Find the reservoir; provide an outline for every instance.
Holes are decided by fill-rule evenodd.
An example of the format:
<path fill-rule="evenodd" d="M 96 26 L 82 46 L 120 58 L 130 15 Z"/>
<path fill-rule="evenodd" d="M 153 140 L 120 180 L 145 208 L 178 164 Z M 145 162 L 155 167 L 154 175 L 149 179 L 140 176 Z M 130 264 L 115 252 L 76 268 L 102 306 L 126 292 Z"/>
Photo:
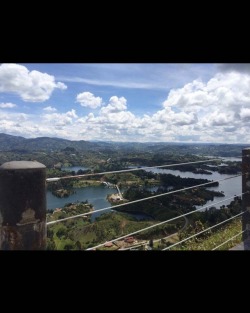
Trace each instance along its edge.
<path fill-rule="evenodd" d="M 47 191 L 47 209 L 61 208 L 67 203 L 71 202 L 84 201 L 88 200 L 88 202 L 92 204 L 96 213 L 92 214 L 91 220 L 94 221 L 96 217 L 110 210 L 103 211 L 98 213 L 98 210 L 111 206 L 106 198 L 108 194 L 117 193 L 117 189 L 113 188 L 108 188 L 104 186 L 88 186 L 90 187 L 78 188 L 74 189 L 75 193 L 66 198 L 58 198 L 52 195 L 51 191 Z M 226 197 L 214 197 L 214 201 L 209 201 L 202 207 L 208 207 L 214 206 L 218 209 L 223 205 L 228 205 L 233 199 L 226 200 L 216 205 L 214 203 L 239 194 L 242 192 L 242 177 L 240 176 L 234 178 L 221 181 L 217 187 L 208 187 L 208 189 L 216 191 L 223 191 L 225 196 Z M 182 177 L 183 178 L 200 178 L 205 179 L 212 180 L 216 181 L 221 179 L 228 178 L 236 175 L 220 174 L 218 172 L 212 171 L 212 175 L 202 174 L 194 174 L 191 172 L 182 172 L 178 170 L 173 170 L 160 168 L 154 168 L 145 170 L 147 171 L 151 171 L 154 173 L 159 173 L 170 174 Z M 86 170 L 86 167 L 70 167 L 66 168 L 61 168 L 70 171 Z M 241 159 L 237 158 L 222 158 L 226 161 L 241 161 Z M 140 213 L 140 217 L 135 215 L 136 218 L 141 219 L 143 218 Z M 152 187 L 152 191 L 157 190 L 157 187 Z M 203 206 L 196 206 L 196 208 L 200 208 Z"/>
<path fill-rule="evenodd" d="M 223 205 L 228 205 L 233 199 L 226 200 L 216 205 L 214 203 L 239 194 L 242 193 L 242 178 L 243 177 L 239 176 L 234 178 L 221 181 L 217 187 L 207 187 L 207 189 L 222 192 L 223 190 L 225 197 L 214 197 L 214 200 L 207 201 L 207 203 L 202 207 L 214 206 L 218 209 Z M 236 175 L 220 174 L 218 172 L 212 171 L 212 175 L 202 174 L 195 174 L 191 172 L 183 172 L 176 170 L 165 169 L 159 168 L 152 168 L 145 171 L 151 171 L 154 173 L 159 173 L 170 174 L 184 178 L 189 178 L 206 179 L 216 181 L 222 179 L 228 178 Z M 196 206 L 196 208 L 200 208 L 203 206 Z"/>
<path fill-rule="evenodd" d="M 112 188 L 108 188 L 104 186 L 97 186 L 93 187 L 91 187 L 77 188 L 72 189 L 77 193 L 75 193 L 66 198 L 60 198 L 56 197 L 49 191 L 47 191 L 47 209 L 51 209 L 53 210 L 56 208 L 62 208 L 66 203 L 79 201 L 79 202 L 88 200 L 88 202 L 92 204 L 94 208 L 95 211 L 99 211 L 98 210 L 103 208 L 110 207 L 111 206 L 107 199 L 106 198 L 108 194 L 115 193 L 117 192 L 117 190 Z M 107 212 L 109 210 L 106 211 L 97 213 L 93 213 L 91 217 L 91 220 L 96 220 L 94 219 L 103 213 Z"/>

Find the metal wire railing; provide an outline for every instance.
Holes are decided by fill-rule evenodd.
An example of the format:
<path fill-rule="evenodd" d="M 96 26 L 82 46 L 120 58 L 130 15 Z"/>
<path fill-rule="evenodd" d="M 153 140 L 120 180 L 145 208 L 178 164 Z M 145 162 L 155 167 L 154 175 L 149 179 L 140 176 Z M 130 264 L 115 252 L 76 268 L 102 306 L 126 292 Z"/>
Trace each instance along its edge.
<path fill-rule="evenodd" d="M 145 201 L 156 198 L 165 196 L 179 192 L 210 185 L 214 183 L 220 182 L 241 176 L 246 174 L 239 174 L 236 175 L 217 180 L 180 189 L 139 199 L 108 207 L 93 211 L 75 215 L 67 217 L 53 221 L 47 222 L 48 226 L 68 220 L 82 217 L 96 213 L 102 212 L 108 210 L 114 210 L 117 208 Z M 157 168 L 170 167 L 177 166 L 200 163 L 216 161 L 222 159 L 215 158 L 213 159 L 191 162 L 161 165 L 160 166 L 140 167 L 127 169 L 115 171 L 110 171 L 98 173 L 92 173 L 77 175 L 60 177 L 48 178 L 45 180 L 48 182 L 58 181 L 62 179 L 67 179 L 82 178 L 92 176 L 111 174 L 120 173 L 143 170 Z M 113 242 L 121 240 L 125 238 L 151 229 L 170 222 L 178 219 L 183 218 L 198 211 L 203 210 L 212 206 L 209 205 L 195 210 L 155 224 L 119 237 L 108 241 L 109 242 Z M 163 249 L 163 250 L 167 250 L 203 233 L 239 216 L 245 213 L 241 212 L 233 217 L 223 221 L 189 237 Z M 232 196 L 217 202 L 213 204 L 215 205 L 234 198 L 241 196 L 246 193 L 240 193 L 240 194 Z M 103 246 L 108 242 L 106 241 L 104 242 L 92 247 L 86 250 L 94 250 Z M 243 231 L 235 236 L 229 239 L 212 250 L 215 250 L 226 243 L 243 233 Z"/>
<path fill-rule="evenodd" d="M 226 244 L 227 243 L 240 235 L 241 235 L 247 230 L 244 230 L 240 232 L 234 236 L 225 241 L 221 244 L 212 249 L 213 250 L 211 251 L 216 250 L 220 247 Z"/>
<path fill-rule="evenodd" d="M 144 198 L 120 204 L 114 206 L 110 206 L 102 209 L 96 210 L 95 213 L 98 212 L 107 211 L 105 210 L 115 209 L 119 207 L 125 206 L 133 204 L 152 199 L 173 194 L 184 191 L 193 189 L 195 188 L 204 186 L 223 181 L 237 177 L 242 176 L 242 174 L 240 174 L 238 175 L 232 176 L 218 180 L 196 185 L 194 186 L 184 188 L 172 191 L 169 191 L 169 192 L 151 196 L 149 197 Z M 47 225 L 51 225 L 57 223 L 71 219 L 86 216 L 94 213 L 93 212 L 92 210 L 91 212 L 89 212 L 72 216 L 53 221 L 47 223 Z"/>
<path fill-rule="evenodd" d="M 163 221 L 136 231 L 130 233 L 111 240 L 109 240 L 109 242 L 113 242 L 124 239 L 128 237 L 142 232 L 159 226 L 173 221 L 189 215 L 197 212 L 198 211 L 203 210 L 206 208 L 211 207 L 211 205 L 210 205 L 203 207 L 179 216 Z M 93 250 L 100 247 L 104 246 L 106 243 L 107 242 L 103 243 L 87 249 L 88 250 Z M 236 196 L 233 197 L 229 197 L 217 202 L 213 205 L 221 203 L 230 199 L 232 199 Z M 241 196 L 243 193 L 239 194 L 237 196 Z"/>
<path fill-rule="evenodd" d="M 230 220 L 231 220 L 244 214 L 246 212 L 242 212 L 238 214 L 221 222 L 214 225 L 210 227 L 206 228 L 206 229 L 194 234 L 194 235 L 189 236 L 189 237 L 182 240 L 163 249 L 162 251 L 171 249 L 171 248 L 176 246 L 189 240 L 203 233 L 227 222 Z"/>
<path fill-rule="evenodd" d="M 204 163 L 221 160 L 217 158 L 214 159 L 210 159 L 206 160 L 189 162 L 183 163 L 179 163 L 163 165 L 159 165 L 147 167 L 139 167 L 127 169 L 120 170 L 114 171 L 109 171 L 97 173 L 91 173 L 76 175 L 67 176 L 59 177 L 47 178 L 46 181 L 49 182 L 53 182 L 65 179 L 72 179 L 77 178 L 94 176 L 110 174 L 114 174 L 128 172 L 137 171 L 141 170 L 157 168 L 170 167 L 185 165 L 187 165 L 199 163 Z"/>

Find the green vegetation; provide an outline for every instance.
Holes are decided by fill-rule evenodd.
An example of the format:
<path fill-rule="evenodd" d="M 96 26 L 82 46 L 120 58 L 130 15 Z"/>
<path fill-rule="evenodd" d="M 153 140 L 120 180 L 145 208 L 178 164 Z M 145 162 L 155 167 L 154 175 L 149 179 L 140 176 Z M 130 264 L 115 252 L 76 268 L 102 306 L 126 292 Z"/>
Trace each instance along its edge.
<path fill-rule="evenodd" d="M 207 160 L 208 155 L 218 157 L 228 156 L 235 157 L 240 156 L 245 145 L 160 143 L 126 143 L 73 141 L 56 138 L 49 138 L 45 137 L 29 139 L 4 134 L 0 134 L 0 165 L 6 162 L 16 160 L 35 160 L 46 165 L 47 177 L 58 177 L 114 171 L 130 167 L 159 166 L 165 164 L 175 164 Z M 118 208 L 120 212 L 112 212 L 104 214 L 92 223 L 89 216 L 73 219 L 48 226 L 48 249 L 83 250 L 87 248 L 145 227 L 195 210 L 195 205 L 203 205 L 216 196 L 224 197 L 223 193 L 209 190 L 205 187 L 219 185 L 211 181 L 211 185 L 184 191 Z M 100 186 L 104 181 L 126 189 L 122 196 L 129 201 L 135 200 L 167 192 L 171 189 L 174 191 L 210 181 L 202 179 L 182 178 L 167 174 L 155 174 L 149 171 L 140 170 L 132 172 L 107 174 L 75 179 L 66 179 L 48 183 L 46 188 L 58 196 L 66 196 L 72 193 L 74 188 L 81 188 L 89 186 Z M 203 212 L 196 212 L 188 217 L 187 227 L 180 231 L 185 225 L 184 219 L 178 219 L 172 222 L 135 235 L 136 240 L 147 240 L 154 249 L 160 249 L 169 244 L 196 233 L 201 229 L 214 225 L 236 214 L 241 208 L 240 199 L 236 199 L 228 206 L 222 206 L 220 210 L 212 208 Z M 241 162 L 233 162 L 218 160 L 213 162 L 192 164 L 170 167 L 174 170 L 187 171 L 194 173 L 210 174 L 212 170 L 222 174 L 238 174 L 241 170 Z M 239 223 L 233 221 L 182 245 L 177 249 L 211 249 L 217 244 L 220 237 L 233 233 Z M 68 204 L 61 210 L 48 214 L 48 221 L 87 212 L 94 209 L 90 203 L 80 203 Z M 62 171 L 61 166 L 83 166 L 89 169 L 85 171 L 71 172 Z M 126 214 L 125 213 L 143 213 L 154 219 L 138 221 Z M 118 249 L 118 246 L 100 248 L 109 250 Z M 157 191 L 149 191 L 152 186 L 158 186 Z M 171 238 L 166 241 L 164 238 L 172 234 Z M 160 240 L 155 243 L 151 241 Z M 239 236 L 236 240 L 241 240 Z M 223 249 L 229 247 L 225 245 Z"/>
<path fill-rule="evenodd" d="M 54 196 L 61 198 L 69 197 L 70 195 L 74 193 L 74 191 L 65 189 L 60 189 L 56 190 L 53 190 L 52 193 Z"/>
<path fill-rule="evenodd" d="M 90 180 L 89 178 L 89 180 L 79 179 L 80 180 L 75 180 L 73 181 L 73 185 L 71 185 L 75 188 L 81 188 L 93 186 L 99 186 L 103 185 L 101 181 L 94 180 Z"/>
<path fill-rule="evenodd" d="M 53 234 L 47 248 L 66 249 L 86 249 L 96 245 L 135 231 L 154 224 L 180 215 L 195 210 L 194 205 L 203 205 L 209 200 L 213 200 L 214 196 L 219 196 L 224 197 L 223 193 L 208 190 L 204 187 L 200 187 L 161 197 L 118 208 L 115 210 L 127 213 L 144 213 L 155 220 L 145 221 L 138 221 L 125 214 L 112 212 L 104 214 L 97 218 L 95 222 L 91 223 L 89 218 L 83 218 L 67 221 L 50 226 Z M 51 188 L 58 188 L 58 185 L 68 184 L 68 188 L 77 187 L 83 187 L 92 184 L 101 183 L 101 181 L 107 181 L 121 185 L 129 180 L 133 182 L 124 194 L 124 199 L 131 201 L 144 198 L 163 193 L 168 191 L 169 185 L 176 190 L 195 185 L 209 182 L 209 180 L 188 178 L 183 178 L 169 174 L 156 174 L 142 170 L 132 173 L 122 173 L 102 176 L 100 181 L 90 179 L 82 180 L 64 180 L 53 183 L 56 187 Z M 183 217 L 182 219 L 177 219 L 172 223 L 164 224 L 160 226 L 143 232 L 136 235 L 136 240 L 155 240 L 167 237 L 178 232 L 185 225 Z M 220 210 L 211 209 L 204 212 L 195 212 L 189 222 L 189 232 L 197 220 L 202 220 L 207 219 L 208 226 L 215 221 L 227 218 L 233 211 L 232 209 L 228 215 L 228 208 L 223 208 Z M 72 214 L 75 205 L 71 205 L 70 210 L 67 208 L 52 215 L 58 214 L 57 218 L 62 218 Z M 153 192 L 147 189 L 149 179 L 160 184 L 158 190 Z M 104 249 L 112 250 L 121 246 L 115 244 L 109 247 L 99 248 Z M 158 248 L 164 245 L 164 241 L 158 244 Z M 212 182 L 208 185 L 218 185 L 218 183 Z M 76 214 L 83 213 L 81 211 Z"/>
<path fill-rule="evenodd" d="M 178 216 L 179 212 L 186 213 L 195 210 L 195 205 L 204 205 L 209 200 L 213 200 L 215 196 L 225 197 L 223 193 L 208 190 L 204 187 L 200 187 L 161 197 L 152 199 L 127 206 L 117 208 L 118 211 L 130 213 L 145 213 L 157 220 L 163 221 Z M 151 172 L 139 171 L 138 174 L 141 178 L 141 175 L 150 175 L 151 178 L 154 177 L 156 181 L 159 181 L 161 185 L 156 192 L 149 191 L 145 186 L 145 182 L 143 187 L 139 188 L 135 186 L 129 187 L 124 193 L 124 198 L 130 201 L 133 201 L 138 199 L 147 198 L 153 195 L 156 195 L 168 192 L 170 186 L 173 191 L 209 182 L 208 180 L 204 179 L 183 178 L 169 174 L 154 174 Z M 211 181 L 211 185 L 217 185 L 219 184 Z"/>
<path fill-rule="evenodd" d="M 171 248 L 171 250 L 212 250 L 226 241 L 240 233 L 242 230 L 242 222 L 240 218 L 234 220 L 229 224 L 214 232 L 202 237 L 193 238 L 189 240 L 185 243 L 178 245 L 175 247 Z M 238 244 L 242 241 L 242 236 L 240 235 L 219 247 L 217 250 L 228 250 Z"/>
<path fill-rule="evenodd" d="M 60 162 L 62 166 L 84 166 L 90 168 L 95 172 L 120 170 L 132 166 L 155 166 L 165 164 L 182 163 L 207 159 L 206 155 L 221 156 L 240 156 L 242 149 L 248 145 L 206 144 L 192 144 L 170 143 L 120 143 L 104 142 L 72 141 L 63 139 L 46 137 L 27 139 L 20 137 L 3 134 L 0 134 L 0 164 L 10 161 L 17 160 L 35 160 L 44 164 L 51 169 Z M 177 166 L 173 168 L 183 171 L 190 171 L 196 173 L 208 172 L 213 169 L 202 163 Z M 225 172 L 232 174 L 240 170 L 240 162 L 224 162 L 230 167 L 217 167 L 221 162 L 214 162 L 215 168 L 212 170 L 217 170 L 222 173 Z"/>
<path fill-rule="evenodd" d="M 53 224 L 48 227 L 48 235 L 47 250 L 83 250 L 125 235 L 147 227 L 159 222 L 155 220 L 138 221 L 132 217 L 126 214 L 113 212 L 108 212 L 97 218 L 95 222 L 91 222 L 90 215 Z M 237 196 L 227 207 L 225 206 L 219 210 L 212 208 L 203 212 L 195 212 L 187 218 L 189 219 L 179 218 L 172 222 L 168 223 L 146 230 L 135 235 L 136 245 L 142 243 L 141 249 L 143 249 L 145 240 L 153 243 L 153 250 L 161 250 L 170 245 L 203 231 L 209 227 L 227 219 L 239 213 L 241 209 L 241 200 Z M 240 218 L 227 222 L 212 229 L 204 232 L 170 249 L 172 250 L 211 250 L 237 234 L 241 231 L 241 222 Z M 84 203 L 68 204 L 61 210 L 48 215 L 48 221 L 55 220 L 82 213 L 92 211 L 92 206 L 86 202 Z M 125 240 L 116 241 L 111 247 L 103 247 L 97 248 L 103 250 L 116 250 L 126 246 Z M 239 236 L 219 248 L 223 250 L 229 249 L 241 241 L 241 236 Z"/>
<path fill-rule="evenodd" d="M 151 221 L 143 221 L 139 222 L 125 214 L 112 212 L 108 212 L 97 218 L 95 222 L 91 223 L 89 218 L 78 218 L 61 222 L 53 225 L 48 226 L 48 240 L 47 249 L 65 250 L 71 244 L 74 251 L 79 249 L 84 250 L 97 244 L 105 242 L 117 237 L 140 229 L 156 223 Z M 56 212 L 57 217 L 53 215 L 53 219 L 62 218 L 68 216 L 72 213 L 73 205 L 71 205 L 70 209 L 66 208 L 60 212 Z M 75 214 L 81 214 L 83 211 L 76 210 Z M 52 218 L 51 214 L 48 218 Z"/>
<path fill-rule="evenodd" d="M 220 210 L 213 207 L 203 212 L 196 212 L 189 216 L 189 226 L 183 230 L 178 233 L 178 237 L 175 237 L 175 240 L 166 240 L 161 246 L 161 248 L 167 247 L 176 242 L 183 240 L 192 236 L 195 236 L 190 239 L 170 249 L 173 250 L 211 250 L 224 242 L 230 238 L 236 235 L 241 232 L 242 226 L 241 218 L 233 219 L 220 225 L 208 230 L 209 231 L 203 231 L 212 226 L 222 222 L 236 215 L 241 212 L 241 200 L 239 197 L 235 197 L 233 201 L 227 206 L 223 205 Z M 227 250 L 234 246 L 242 240 L 240 235 L 219 248 L 221 250 Z M 202 232 L 202 233 L 196 236 L 193 235 Z"/>
<path fill-rule="evenodd" d="M 84 226 L 90 223 L 90 215 L 82 217 L 61 222 L 62 223 L 53 224 L 47 228 L 47 250 L 58 250 L 79 249 L 79 244 L 77 239 L 73 241 L 69 234 L 69 230 Z M 52 213 L 47 213 L 47 220 L 48 222 L 62 219 L 66 217 L 72 216 L 89 212 L 93 210 L 93 206 L 86 201 L 85 202 L 73 203 L 69 203 L 65 205 L 63 209 L 56 210 Z"/>

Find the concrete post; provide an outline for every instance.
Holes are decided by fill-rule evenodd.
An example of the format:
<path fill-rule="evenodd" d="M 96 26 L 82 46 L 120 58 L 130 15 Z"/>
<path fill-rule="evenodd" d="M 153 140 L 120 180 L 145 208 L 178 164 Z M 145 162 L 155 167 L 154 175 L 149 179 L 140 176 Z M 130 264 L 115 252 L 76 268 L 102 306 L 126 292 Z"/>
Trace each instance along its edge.
<path fill-rule="evenodd" d="M 244 250 L 249 250 L 250 246 L 250 148 L 246 148 L 242 150 L 242 192 L 249 192 L 242 196 L 242 210 L 245 212 L 242 217 L 242 231 L 246 230 L 243 234 L 242 239 L 244 243 Z"/>
<path fill-rule="evenodd" d="M 46 246 L 46 166 L 35 161 L 13 161 L 5 163 L 0 166 L 0 250 L 44 250 Z"/>

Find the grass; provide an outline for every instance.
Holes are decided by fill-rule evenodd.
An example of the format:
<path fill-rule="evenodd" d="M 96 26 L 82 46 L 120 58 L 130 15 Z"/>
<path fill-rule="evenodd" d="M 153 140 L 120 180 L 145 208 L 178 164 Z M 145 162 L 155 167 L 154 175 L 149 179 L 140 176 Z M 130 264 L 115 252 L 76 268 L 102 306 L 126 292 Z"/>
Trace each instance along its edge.
<path fill-rule="evenodd" d="M 226 225 L 222 228 L 218 230 L 213 232 L 205 238 L 193 238 L 187 241 L 182 244 L 176 246 L 169 250 L 212 250 L 232 237 L 236 235 L 242 231 L 242 222 L 240 218 L 239 218 Z M 217 250 L 228 250 L 238 244 L 242 241 L 242 236 L 240 235 L 219 247 Z"/>

